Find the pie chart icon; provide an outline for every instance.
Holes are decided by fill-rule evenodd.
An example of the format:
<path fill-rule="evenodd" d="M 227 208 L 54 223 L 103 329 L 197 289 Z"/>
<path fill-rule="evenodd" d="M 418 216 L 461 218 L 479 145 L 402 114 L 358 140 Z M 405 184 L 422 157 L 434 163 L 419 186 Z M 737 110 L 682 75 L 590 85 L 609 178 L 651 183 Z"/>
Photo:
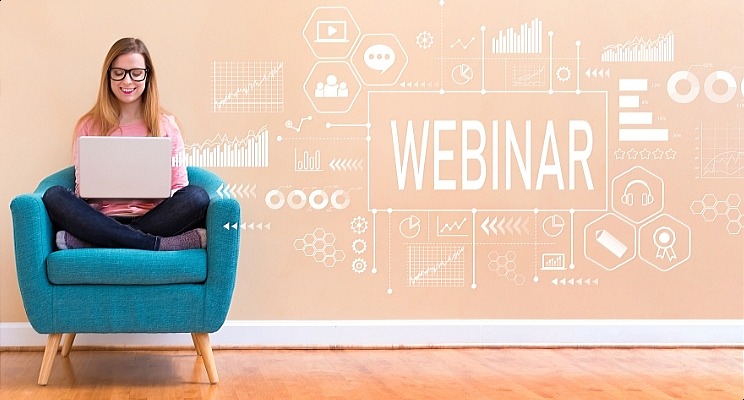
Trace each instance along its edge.
<path fill-rule="evenodd" d="M 414 215 L 410 215 L 410 216 L 402 220 L 399 227 L 400 234 L 404 237 L 409 239 L 414 238 L 420 233 L 421 227 L 421 222 L 419 218 Z"/>
<path fill-rule="evenodd" d="M 456 84 L 460 85 L 464 85 L 468 83 L 472 80 L 474 75 L 473 70 L 469 65 L 465 64 L 459 64 L 452 69 L 451 75 L 452 79 Z"/>
<path fill-rule="evenodd" d="M 565 226 L 565 220 L 559 215 L 555 214 L 546 218 L 543 222 L 542 227 L 545 234 L 551 237 L 557 237 L 562 233 Z"/>

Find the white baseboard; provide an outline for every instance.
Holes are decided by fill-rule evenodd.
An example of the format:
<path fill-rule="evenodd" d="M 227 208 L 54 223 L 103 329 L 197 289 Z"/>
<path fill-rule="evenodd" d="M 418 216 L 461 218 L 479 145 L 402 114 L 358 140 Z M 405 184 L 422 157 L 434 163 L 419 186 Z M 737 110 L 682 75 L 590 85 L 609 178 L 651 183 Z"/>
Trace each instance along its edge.
<path fill-rule="evenodd" d="M 744 320 L 381 320 L 303 321 L 227 321 L 219 331 L 210 336 L 214 348 L 276 348 L 393 347 L 530 346 L 664 346 L 744 346 Z M 189 334 L 82 334 L 77 336 L 74 344 L 82 346 L 131 347 L 139 346 L 168 347 L 190 346 L 192 342 Z M 35 332 L 28 323 L 0 323 L 0 347 L 33 347 L 46 345 L 46 337 Z"/>

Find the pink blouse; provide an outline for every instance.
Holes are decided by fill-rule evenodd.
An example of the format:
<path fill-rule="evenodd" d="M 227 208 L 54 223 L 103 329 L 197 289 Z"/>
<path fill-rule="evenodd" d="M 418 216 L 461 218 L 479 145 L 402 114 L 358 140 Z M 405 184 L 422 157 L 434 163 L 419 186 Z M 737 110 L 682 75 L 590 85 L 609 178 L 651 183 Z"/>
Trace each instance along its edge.
<path fill-rule="evenodd" d="M 141 199 L 118 200 L 114 199 L 92 199 L 86 201 L 94 208 L 109 216 L 141 216 L 159 204 L 163 200 Z M 173 116 L 162 114 L 160 120 L 161 136 L 170 137 L 172 142 L 171 151 L 171 156 L 175 157 L 184 152 L 184 144 L 179 127 L 177 125 Z M 98 132 L 89 119 L 78 125 L 73 143 L 73 156 L 75 168 L 75 193 L 79 196 L 78 172 L 79 168 L 78 149 L 78 136 L 97 136 Z M 119 136 L 142 137 L 147 136 L 147 128 L 142 120 L 131 124 L 121 125 L 114 130 L 110 136 Z M 188 185 L 188 179 L 186 166 L 172 166 L 171 181 L 171 194 Z"/>

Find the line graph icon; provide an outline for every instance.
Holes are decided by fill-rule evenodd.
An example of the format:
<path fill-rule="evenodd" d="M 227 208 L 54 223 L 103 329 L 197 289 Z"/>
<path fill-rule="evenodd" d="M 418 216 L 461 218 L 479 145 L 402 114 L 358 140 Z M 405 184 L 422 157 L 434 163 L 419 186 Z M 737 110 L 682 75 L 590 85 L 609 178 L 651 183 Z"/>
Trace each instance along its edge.
<path fill-rule="evenodd" d="M 283 80 L 284 62 L 254 62 L 214 61 L 212 65 L 212 111 L 216 113 L 276 113 L 283 112 L 284 100 L 284 85 Z"/>
<path fill-rule="evenodd" d="M 226 134 L 219 134 L 214 138 L 200 144 L 190 145 L 185 145 L 183 153 L 171 159 L 174 166 L 221 167 L 269 167 L 268 146 L 268 128 L 264 126 L 257 132 L 250 130 L 246 136 L 241 138 L 228 139 Z"/>
<path fill-rule="evenodd" d="M 436 218 L 437 226 L 437 236 L 442 237 L 467 237 L 468 235 L 465 225 L 468 220 L 467 216 L 457 219 L 448 219 L 441 222 L 439 214 Z"/>
<path fill-rule="evenodd" d="M 674 62 L 674 33 L 670 31 L 665 34 L 660 34 L 656 39 L 645 39 L 639 36 L 627 42 L 610 45 L 603 47 L 601 57 L 601 61 L 606 62 Z"/>
<path fill-rule="evenodd" d="M 465 262 L 464 257 L 465 247 L 461 245 L 441 244 L 414 244 L 408 246 L 408 287 L 465 287 Z"/>
<path fill-rule="evenodd" d="M 468 47 L 472 44 L 475 39 L 473 35 L 466 44 L 461 38 L 459 38 L 448 47 L 453 48 L 457 46 L 461 47 L 463 50 L 467 50 Z"/>
<path fill-rule="evenodd" d="M 536 64 L 537 65 L 523 65 L 519 66 L 515 65 L 512 68 L 512 85 L 516 87 L 539 87 L 545 85 L 545 66 Z"/>
<path fill-rule="evenodd" d="M 740 123 L 735 126 L 718 126 L 716 123 L 711 126 L 704 126 L 702 122 L 696 129 L 698 131 L 700 143 L 699 149 L 700 153 L 698 157 L 700 162 L 699 169 L 701 178 L 744 178 L 744 129 Z"/>

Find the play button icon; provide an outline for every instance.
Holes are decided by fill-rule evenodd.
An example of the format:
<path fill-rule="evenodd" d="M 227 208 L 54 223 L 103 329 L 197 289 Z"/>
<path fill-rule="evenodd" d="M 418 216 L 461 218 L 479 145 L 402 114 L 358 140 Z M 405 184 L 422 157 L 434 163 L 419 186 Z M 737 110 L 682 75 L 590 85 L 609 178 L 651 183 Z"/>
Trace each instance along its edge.
<path fill-rule="evenodd" d="M 334 20 L 330 21 L 317 21 L 316 28 L 316 38 L 315 42 L 326 43 L 348 42 L 346 27 L 346 21 L 342 20 Z"/>

